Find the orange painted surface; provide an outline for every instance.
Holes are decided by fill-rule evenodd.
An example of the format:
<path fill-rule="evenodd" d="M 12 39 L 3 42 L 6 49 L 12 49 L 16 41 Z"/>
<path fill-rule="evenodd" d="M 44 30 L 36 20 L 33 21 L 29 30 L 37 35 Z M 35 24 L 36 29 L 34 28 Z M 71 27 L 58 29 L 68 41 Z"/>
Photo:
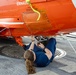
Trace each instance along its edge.
<path fill-rule="evenodd" d="M 72 1 L 73 0 L 31 0 L 31 2 L 33 6 L 33 8 L 37 9 L 39 12 L 40 10 L 41 16 L 39 21 L 37 21 L 38 14 L 33 12 L 29 6 L 25 1 L 26 0 L 8 0 L 8 3 L 7 0 L 0 0 L 0 36 L 10 36 L 17 37 L 22 36 L 37 35 L 43 35 L 47 36 L 52 35 L 56 35 L 60 33 L 68 33 L 76 31 L 76 9 L 73 4 Z M 5 28 L 7 29 L 4 29 Z"/>

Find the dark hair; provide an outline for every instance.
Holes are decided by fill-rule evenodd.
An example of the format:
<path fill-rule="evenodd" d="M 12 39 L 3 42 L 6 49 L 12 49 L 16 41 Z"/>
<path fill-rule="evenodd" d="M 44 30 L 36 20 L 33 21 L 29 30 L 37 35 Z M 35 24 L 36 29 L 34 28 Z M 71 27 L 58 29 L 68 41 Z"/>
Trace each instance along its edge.
<path fill-rule="evenodd" d="M 24 58 L 26 59 L 25 63 L 27 71 L 28 71 L 28 74 L 32 74 L 36 73 L 34 65 L 34 55 L 32 51 L 28 50 L 26 50 L 24 54 Z"/>

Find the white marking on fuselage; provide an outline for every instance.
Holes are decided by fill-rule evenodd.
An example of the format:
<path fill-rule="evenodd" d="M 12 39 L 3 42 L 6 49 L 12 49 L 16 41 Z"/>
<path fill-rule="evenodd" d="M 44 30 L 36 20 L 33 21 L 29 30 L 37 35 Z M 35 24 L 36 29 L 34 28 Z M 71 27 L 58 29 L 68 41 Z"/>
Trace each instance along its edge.
<path fill-rule="evenodd" d="M 17 3 L 17 6 L 23 5 L 27 5 L 28 4 L 24 1 L 20 2 L 22 1 L 17 1 L 16 5 Z"/>
<path fill-rule="evenodd" d="M 24 22 L 14 22 L 14 18 L 0 18 L 0 24 L 6 25 L 4 24 L 8 25 L 12 25 L 10 24 L 15 25 L 24 24 Z"/>
<path fill-rule="evenodd" d="M 73 3 L 76 9 L 76 0 L 72 0 Z"/>
<path fill-rule="evenodd" d="M 24 22 L 0 22 L 0 24 L 12 25 L 15 25 L 24 24 Z"/>

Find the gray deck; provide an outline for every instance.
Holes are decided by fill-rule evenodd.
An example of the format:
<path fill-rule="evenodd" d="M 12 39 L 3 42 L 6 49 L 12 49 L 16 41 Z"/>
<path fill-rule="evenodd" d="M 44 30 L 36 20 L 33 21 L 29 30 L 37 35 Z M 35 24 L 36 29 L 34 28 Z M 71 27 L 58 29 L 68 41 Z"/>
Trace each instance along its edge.
<path fill-rule="evenodd" d="M 62 49 L 66 51 L 67 53 L 68 54 L 64 57 L 60 59 L 55 60 L 51 63 L 50 64 L 49 66 L 42 68 L 37 68 L 36 66 L 36 69 L 37 73 L 33 75 L 76 75 L 76 54 L 75 53 L 70 46 L 66 40 L 59 37 L 55 38 L 57 39 L 57 47 Z M 7 57 L 2 55 L 0 55 L 0 75 L 27 75 L 27 72 L 25 67 L 24 60 L 23 58 L 20 59 Z M 74 41 L 76 38 L 72 38 L 71 42 L 73 45 L 76 50 L 76 41 Z M 14 42 L 12 44 L 11 42 L 8 44 L 0 43 L 0 46 L 5 45 L 9 45 L 9 44 L 13 46 L 16 44 Z M 19 46 L 17 44 L 16 45 L 18 48 Z"/>

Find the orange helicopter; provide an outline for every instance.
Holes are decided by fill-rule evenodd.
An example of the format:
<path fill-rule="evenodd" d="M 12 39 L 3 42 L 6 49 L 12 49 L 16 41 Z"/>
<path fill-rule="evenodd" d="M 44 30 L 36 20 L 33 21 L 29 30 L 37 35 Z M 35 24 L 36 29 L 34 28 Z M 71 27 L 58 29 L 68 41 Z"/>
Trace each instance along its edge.
<path fill-rule="evenodd" d="M 21 36 L 28 36 L 33 35 L 37 36 L 41 35 L 44 36 L 59 35 L 60 33 L 67 34 L 65 33 L 75 32 L 76 30 L 76 0 L 7 0 L 9 1 L 5 0 L 0 0 L 0 37 L 4 37 L 11 36 L 20 44 L 18 45 L 22 45 L 20 46 L 24 45 L 20 42 L 22 41 Z"/>

